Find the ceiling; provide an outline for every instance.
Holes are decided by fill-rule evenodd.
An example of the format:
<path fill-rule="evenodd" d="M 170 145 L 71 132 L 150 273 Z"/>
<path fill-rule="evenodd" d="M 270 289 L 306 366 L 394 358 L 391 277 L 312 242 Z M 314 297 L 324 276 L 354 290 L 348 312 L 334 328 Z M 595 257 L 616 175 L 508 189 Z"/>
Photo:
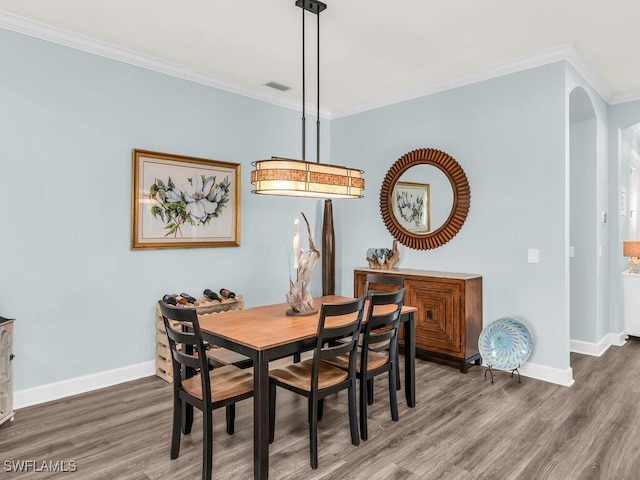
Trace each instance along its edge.
<path fill-rule="evenodd" d="M 573 64 L 609 103 L 640 99 L 640 3 L 636 0 L 539 0 L 531 3 L 515 0 L 392 0 L 326 0 L 328 7 L 321 15 L 321 105 L 328 116 L 339 116 L 530 67 L 564 59 Z M 246 95 L 295 107 L 301 99 L 301 11 L 292 0 L 192 0 L 183 3 L 172 0 L 27 0 L 0 0 L 0 26 Z M 307 102 L 315 103 L 315 54 L 316 16 L 307 13 Z M 293 87 L 283 93 L 265 86 L 270 80 Z"/>

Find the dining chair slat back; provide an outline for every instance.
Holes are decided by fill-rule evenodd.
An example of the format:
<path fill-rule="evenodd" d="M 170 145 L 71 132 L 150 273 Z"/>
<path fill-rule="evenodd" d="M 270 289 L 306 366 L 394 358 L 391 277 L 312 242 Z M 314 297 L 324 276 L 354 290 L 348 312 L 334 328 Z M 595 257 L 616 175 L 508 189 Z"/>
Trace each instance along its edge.
<path fill-rule="evenodd" d="M 366 274 L 365 283 L 365 295 L 374 292 L 379 292 L 396 291 L 404 287 L 404 276 L 393 275 L 373 274 Z"/>

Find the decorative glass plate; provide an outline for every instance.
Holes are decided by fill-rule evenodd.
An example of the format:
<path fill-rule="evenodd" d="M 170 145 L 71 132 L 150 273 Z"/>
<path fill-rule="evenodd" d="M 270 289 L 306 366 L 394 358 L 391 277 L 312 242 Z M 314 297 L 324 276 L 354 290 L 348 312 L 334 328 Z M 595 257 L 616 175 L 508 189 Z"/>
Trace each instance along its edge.
<path fill-rule="evenodd" d="M 484 361 L 493 368 L 508 370 L 514 370 L 519 368 L 529 357 L 532 351 L 533 346 L 531 334 L 527 328 L 519 321 L 509 318 L 503 318 L 491 322 L 487 327 L 483 329 L 479 337 L 479 351 Z"/>

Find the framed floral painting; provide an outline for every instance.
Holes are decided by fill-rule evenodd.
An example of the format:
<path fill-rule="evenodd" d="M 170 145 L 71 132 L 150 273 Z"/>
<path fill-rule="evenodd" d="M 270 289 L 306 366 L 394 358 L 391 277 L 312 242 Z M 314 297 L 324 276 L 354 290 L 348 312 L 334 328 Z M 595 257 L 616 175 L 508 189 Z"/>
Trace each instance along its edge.
<path fill-rule="evenodd" d="M 415 234 L 425 234 L 430 232 L 430 184 L 406 182 L 396 182 L 393 192 L 392 205 L 393 212 L 395 217 L 401 226 L 408 231 Z"/>
<path fill-rule="evenodd" d="M 132 155 L 132 249 L 149 249 L 240 246 L 240 164 L 133 149 Z"/>

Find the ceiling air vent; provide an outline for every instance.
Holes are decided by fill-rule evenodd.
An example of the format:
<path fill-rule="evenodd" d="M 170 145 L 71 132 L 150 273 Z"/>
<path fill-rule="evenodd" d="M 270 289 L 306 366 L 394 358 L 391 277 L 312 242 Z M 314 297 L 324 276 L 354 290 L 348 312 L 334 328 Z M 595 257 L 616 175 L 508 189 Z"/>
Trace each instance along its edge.
<path fill-rule="evenodd" d="M 265 84 L 265 86 L 266 86 L 283 92 L 288 90 L 292 88 L 291 87 L 275 82 L 271 81 Z"/>

